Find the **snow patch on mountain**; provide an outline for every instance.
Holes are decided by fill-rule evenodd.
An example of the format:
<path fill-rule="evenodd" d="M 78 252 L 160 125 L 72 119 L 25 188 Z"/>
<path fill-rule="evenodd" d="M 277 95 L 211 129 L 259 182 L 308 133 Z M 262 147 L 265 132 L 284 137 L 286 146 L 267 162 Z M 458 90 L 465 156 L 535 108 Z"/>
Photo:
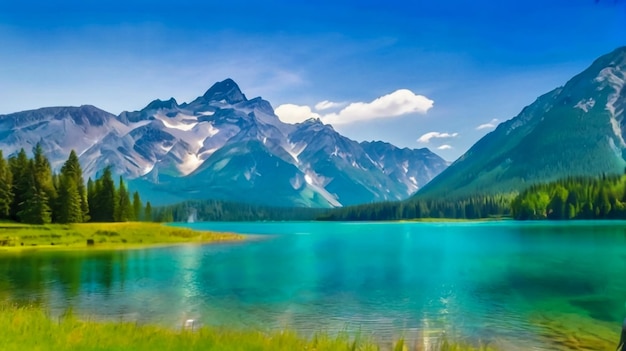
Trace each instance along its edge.
<path fill-rule="evenodd" d="M 326 182 L 328 181 L 323 178 L 319 176 L 313 172 L 309 171 L 305 173 L 304 179 L 309 186 L 310 186 L 324 198 L 331 206 L 338 207 L 343 206 L 337 199 L 336 195 L 330 194 L 324 187 Z"/>
<path fill-rule="evenodd" d="M 303 178 L 300 174 L 296 174 L 293 178 L 290 178 L 290 184 L 294 190 L 298 190 L 301 189 L 304 184 Z"/>
<path fill-rule="evenodd" d="M 584 99 L 579 101 L 574 107 L 582 110 L 586 113 L 595 106 L 595 100 L 592 98 L 588 98 L 590 99 Z"/>
<path fill-rule="evenodd" d="M 299 156 L 306 147 L 307 146 L 305 143 L 297 144 L 289 143 L 286 148 L 284 148 L 287 153 L 298 163 L 300 162 L 299 157 L 298 159 Z"/>
<path fill-rule="evenodd" d="M 194 171 L 202 164 L 204 160 L 201 159 L 198 154 L 189 153 L 177 167 L 177 168 L 184 176 L 188 175 Z"/>
<path fill-rule="evenodd" d="M 213 171 L 217 172 L 223 169 L 229 163 L 231 159 L 229 158 L 225 158 L 215 163 L 212 168 Z"/>
<path fill-rule="evenodd" d="M 617 112 L 615 105 L 619 98 L 626 81 L 626 75 L 623 69 L 619 66 L 610 66 L 612 67 L 607 67 L 601 70 L 596 80 L 597 82 L 605 84 L 614 90 L 608 97 L 605 108 L 610 113 L 610 121 L 613 131 L 619 142 L 621 147 L 626 147 L 626 142 L 623 137 L 622 131 L 620 126 L 620 122 L 618 119 L 623 112 L 623 110 Z"/>
<path fill-rule="evenodd" d="M 154 117 L 159 120 L 168 128 L 173 129 L 177 129 L 183 131 L 190 131 L 198 124 L 197 121 L 190 123 L 184 121 L 186 120 L 192 119 L 196 118 L 192 116 L 187 116 L 179 114 L 174 118 L 170 118 L 165 116 L 161 113 L 157 113 Z"/>
<path fill-rule="evenodd" d="M 150 164 L 144 167 L 142 172 L 141 175 L 143 176 L 149 173 L 154 169 L 155 165 L 154 163 L 152 164 Z"/>

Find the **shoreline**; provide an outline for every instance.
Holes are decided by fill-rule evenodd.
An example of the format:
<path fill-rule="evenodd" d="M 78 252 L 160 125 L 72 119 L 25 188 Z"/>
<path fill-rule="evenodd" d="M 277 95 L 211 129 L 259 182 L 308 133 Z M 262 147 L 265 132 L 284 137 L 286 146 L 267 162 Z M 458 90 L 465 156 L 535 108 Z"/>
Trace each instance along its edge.
<path fill-rule="evenodd" d="M 28 225 L 17 223 L 0 223 L 0 254 L 9 253 L 67 251 L 103 251 L 136 250 L 184 245 L 202 245 L 216 243 L 236 242 L 246 240 L 245 235 L 227 232 L 198 231 L 194 229 L 169 226 L 161 223 L 141 222 L 122 222 L 120 223 L 86 223 L 62 225 L 58 224 L 40 225 Z"/>

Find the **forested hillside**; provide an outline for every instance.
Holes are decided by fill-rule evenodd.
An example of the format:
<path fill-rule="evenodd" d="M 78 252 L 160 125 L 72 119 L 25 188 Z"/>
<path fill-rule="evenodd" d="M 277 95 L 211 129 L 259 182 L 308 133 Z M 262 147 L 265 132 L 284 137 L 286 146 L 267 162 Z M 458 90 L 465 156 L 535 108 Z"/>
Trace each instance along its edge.
<path fill-rule="evenodd" d="M 572 219 L 626 219 L 626 176 L 603 176 L 599 178 L 582 177 L 570 178 L 533 186 L 523 192 L 512 201 L 512 213 L 515 219 L 525 220 L 534 219 L 551 219 L 555 220 Z"/>

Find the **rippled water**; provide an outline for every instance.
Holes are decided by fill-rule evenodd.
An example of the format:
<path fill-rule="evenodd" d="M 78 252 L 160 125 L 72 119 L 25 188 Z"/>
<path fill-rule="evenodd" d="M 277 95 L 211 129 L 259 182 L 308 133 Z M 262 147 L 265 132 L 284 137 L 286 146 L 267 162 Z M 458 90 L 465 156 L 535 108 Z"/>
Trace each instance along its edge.
<path fill-rule="evenodd" d="M 0 255 L 0 297 L 22 303 L 41 303 L 57 313 L 71 306 L 78 314 L 99 318 L 157 323 L 178 328 L 186 318 L 194 318 L 204 324 L 267 329 L 290 327 L 305 333 L 320 330 L 363 330 L 383 340 L 403 335 L 410 339 L 444 334 L 464 340 L 501 341 L 513 345 L 547 347 L 554 323 L 567 322 L 555 330 L 585 325 L 604 326 L 617 332 L 626 313 L 626 222 L 529 223 L 505 222 L 465 223 L 207 223 L 189 224 L 192 228 L 230 231 L 251 234 L 252 241 L 200 246 L 190 245 L 130 251 L 61 252 L 6 254 Z"/>

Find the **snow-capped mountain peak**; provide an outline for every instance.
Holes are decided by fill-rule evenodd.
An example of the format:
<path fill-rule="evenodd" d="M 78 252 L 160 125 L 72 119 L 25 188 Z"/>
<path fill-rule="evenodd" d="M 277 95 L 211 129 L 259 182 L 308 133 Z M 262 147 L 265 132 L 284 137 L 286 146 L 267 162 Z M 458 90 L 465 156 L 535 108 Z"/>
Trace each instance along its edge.
<path fill-rule="evenodd" d="M 336 206 L 383 200 L 404 199 L 446 167 L 446 162 L 430 152 L 403 151 L 389 144 L 381 151 L 366 143 L 360 144 L 341 135 L 330 126 L 313 119 L 294 125 L 280 122 L 269 102 L 259 97 L 248 100 L 231 78 L 213 85 L 205 94 L 188 103 L 180 104 L 174 99 L 152 101 L 143 110 L 121 113 L 118 117 L 91 106 L 49 108 L 0 116 L 0 145 L 6 154 L 16 153 L 21 146 L 29 150 L 41 140 L 54 166 L 59 167 L 73 148 L 79 155 L 86 177 L 93 176 L 107 165 L 113 166 L 114 171 L 132 180 L 131 185 L 142 190 L 142 195 L 155 204 L 190 199 L 214 198 L 286 206 Z M 383 158 L 397 163 L 383 162 Z M 393 171 L 398 166 L 404 171 Z"/>

